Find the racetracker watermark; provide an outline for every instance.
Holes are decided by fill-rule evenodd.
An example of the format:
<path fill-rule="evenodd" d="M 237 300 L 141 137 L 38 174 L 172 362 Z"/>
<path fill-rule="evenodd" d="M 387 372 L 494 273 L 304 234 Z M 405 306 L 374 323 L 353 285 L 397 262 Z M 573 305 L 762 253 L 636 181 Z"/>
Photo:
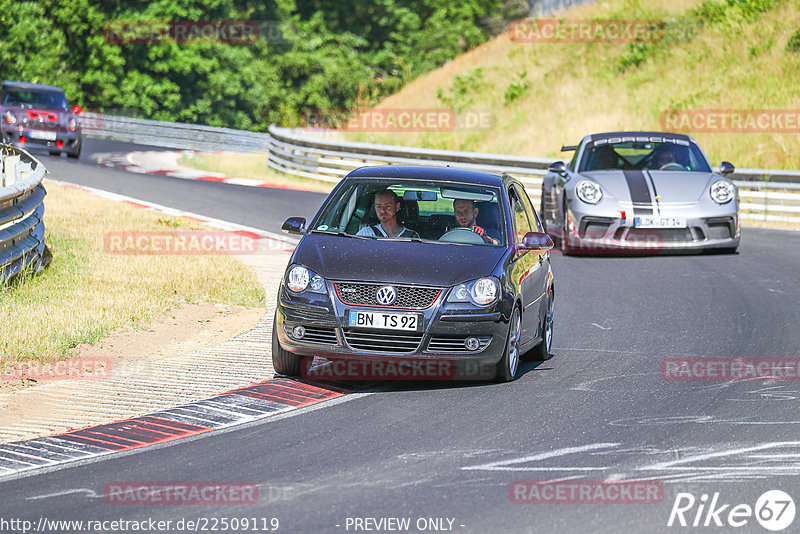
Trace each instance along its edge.
<path fill-rule="evenodd" d="M 662 112 L 660 119 L 661 129 L 671 131 L 693 133 L 800 133 L 800 110 L 746 110 L 724 109 L 696 109 L 694 110 L 666 110 Z"/>
<path fill-rule="evenodd" d="M 282 32 L 280 21 L 231 21 L 227 20 L 207 21 L 153 21 L 115 20 L 106 23 L 104 32 L 106 41 L 112 44 L 145 44 L 152 45 L 169 43 L 180 44 L 252 44 L 262 39 L 274 44 L 285 44 L 290 43 Z"/>
<path fill-rule="evenodd" d="M 234 506 L 255 504 L 259 498 L 259 488 L 257 484 L 250 482 L 195 482 L 119 481 L 105 484 L 103 495 L 106 503 L 116 505 L 230 505 Z"/>
<path fill-rule="evenodd" d="M 39 381 L 56 380 L 84 380 L 109 378 L 111 374 L 111 363 L 109 357 L 76 357 L 63 360 L 41 361 L 4 361 L 0 358 L 0 379 L 5 380 L 22 380 L 22 379 Z"/>
<path fill-rule="evenodd" d="M 495 376 L 495 366 L 472 361 L 457 360 L 444 358 L 430 359 L 411 358 L 399 360 L 382 359 L 378 358 L 367 360 L 334 360 L 315 365 L 309 357 L 301 367 L 301 376 L 307 380 L 328 381 L 438 381 L 461 380 L 481 380 L 490 379 Z"/>
<path fill-rule="evenodd" d="M 657 481 L 591 481 L 572 480 L 555 482 L 541 481 L 515 481 L 509 484 L 509 499 L 516 504 L 650 504 L 662 502 L 664 494 L 663 485 Z"/>
<path fill-rule="evenodd" d="M 669 381 L 725 381 L 748 380 L 800 380 L 800 358 L 670 358 L 662 359 L 660 363 L 660 372 L 662 379 Z"/>
<path fill-rule="evenodd" d="M 596 20 L 574 19 L 524 19 L 512 22 L 509 26 L 508 31 L 511 41 L 519 43 L 551 43 L 600 42 L 617 43 L 640 42 L 653 42 L 660 41 L 664 36 L 663 25 L 660 21 L 644 20 Z"/>
<path fill-rule="evenodd" d="M 661 230 L 629 227 L 628 231 L 619 236 L 615 234 L 607 236 L 605 231 L 599 231 L 589 230 L 585 231 L 580 239 L 573 232 L 567 235 L 567 245 L 578 252 L 586 254 L 658 254 L 664 249 L 664 237 Z M 620 211 L 620 220 L 631 225 L 636 224 L 636 217 L 628 218 L 630 214 Z M 574 232 L 574 228 L 568 228 Z"/>
<path fill-rule="evenodd" d="M 256 254 L 259 249 L 259 241 L 255 235 L 246 232 L 200 231 L 138 232 L 130 232 L 120 231 L 105 233 L 104 238 L 104 249 L 107 254 L 116 255 L 203 255 L 226 254 Z"/>
<path fill-rule="evenodd" d="M 494 113 L 489 110 L 467 109 L 457 113 L 453 109 L 443 108 L 379 108 L 377 109 L 317 109 L 306 111 L 301 118 L 301 128 L 310 131 L 324 131 L 335 129 L 358 132 L 442 132 L 487 130 L 492 128 L 496 121 Z"/>

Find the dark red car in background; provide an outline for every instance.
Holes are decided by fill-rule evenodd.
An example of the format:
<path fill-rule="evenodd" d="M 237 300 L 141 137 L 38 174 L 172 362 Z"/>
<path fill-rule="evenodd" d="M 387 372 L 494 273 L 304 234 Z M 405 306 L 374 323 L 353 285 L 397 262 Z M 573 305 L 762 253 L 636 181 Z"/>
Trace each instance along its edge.
<path fill-rule="evenodd" d="M 3 142 L 25 148 L 44 149 L 55 155 L 65 152 L 70 158 L 79 158 L 82 140 L 81 128 L 77 116 L 83 110 L 78 106 L 70 107 L 69 102 L 63 90 L 54 86 L 22 82 L 4 81 L 0 93 L 0 117 L 2 137 Z"/>

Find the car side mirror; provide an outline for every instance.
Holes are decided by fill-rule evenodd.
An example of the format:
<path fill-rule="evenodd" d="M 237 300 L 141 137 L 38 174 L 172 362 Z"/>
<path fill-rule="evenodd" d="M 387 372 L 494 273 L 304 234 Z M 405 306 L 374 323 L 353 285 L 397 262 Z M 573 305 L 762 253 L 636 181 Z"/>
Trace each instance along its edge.
<path fill-rule="evenodd" d="M 283 224 L 281 229 L 285 232 L 290 234 L 294 234 L 301 235 L 305 233 L 306 219 L 302 217 L 289 217 Z"/>
<path fill-rule="evenodd" d="M 83 108 L 82 107 L 78 105 L 74 105 L 72 108 L 72 112 L 77 115 L 78 114 L 80 114 L 83 110 Z"/>
<path fill-rule="evenodd" d="M 723 176 L 727 176 L 733 173 L 735 169 L 734 165 L 728 162 L 724 161 L 720 164 L 719 170 L 719 174 Z"/>
<path fill-rule="evenodd" d="M 529 232 L 524 235 L 522 243 L 517 243 L 517 250 L 524 250 L 528 251 L 535 250 L 546 251 L 550 250 L 554 247 L 554 243 L 551 237 L 547 233 L 537 232 Z"/>
<path fill-rule="evenodd" d="M 547 171 L 559 174 L 566 174 L 566 167 L 563 161 L 557 161 L 550 164 Z"/>

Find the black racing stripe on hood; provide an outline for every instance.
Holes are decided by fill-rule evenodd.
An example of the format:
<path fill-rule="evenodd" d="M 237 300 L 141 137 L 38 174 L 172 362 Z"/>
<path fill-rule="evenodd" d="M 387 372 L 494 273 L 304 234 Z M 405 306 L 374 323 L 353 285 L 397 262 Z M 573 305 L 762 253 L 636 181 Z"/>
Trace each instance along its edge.
<path fill-rule="evenodd" d="M 627 170 L 623 172 L 627 182 L 631 198 L 634 205 L 634 213 L 638 215 L 652 215 L 653 211 L 652 207 L 638 207 L 637 205 L 643 204 L 652 205 L 652 199 L 643 171 L 635 171 Z"/>

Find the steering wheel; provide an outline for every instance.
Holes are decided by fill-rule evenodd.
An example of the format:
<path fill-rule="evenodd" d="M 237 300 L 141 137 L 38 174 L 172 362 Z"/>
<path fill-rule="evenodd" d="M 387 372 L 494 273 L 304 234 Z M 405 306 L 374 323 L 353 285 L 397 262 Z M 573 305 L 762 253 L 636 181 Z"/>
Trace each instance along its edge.
<path fill-rule="evenodd" d="M 469 228 L 465 227 L 458 227 L 445 233 L 444 235 L 439 238 L 440 242 L 458 243 L 465 244 L 484 244 L 484 239 Z"/>
<path fill-rule="evenodd" d="M 684 166 L 679 163 L 675 162 L 671 162 L 661 166 L 659 170 L 687 170 Z"/>

